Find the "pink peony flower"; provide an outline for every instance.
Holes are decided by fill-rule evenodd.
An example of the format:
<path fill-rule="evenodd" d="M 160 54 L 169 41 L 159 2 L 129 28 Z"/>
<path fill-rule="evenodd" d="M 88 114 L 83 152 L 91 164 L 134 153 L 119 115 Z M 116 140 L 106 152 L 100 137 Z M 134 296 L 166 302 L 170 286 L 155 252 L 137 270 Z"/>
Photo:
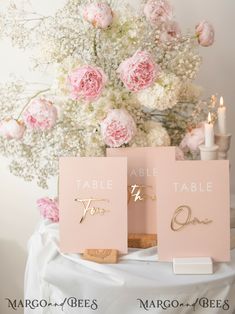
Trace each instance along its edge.
<path fill-rule="evenodd" d="M 59 222 L 59 214 L 58 201 L 59 200 L 55 199 L 54 200 L 47 197 L 46 198 L 42 198 L 38 200 L 37 201 L 37 205 L 41 215 L 46 219 L 48 219 L 54 222 Z"/>
<path fill-rule="evenodd" d="M 151 54 L 146 51 L 141 51 L 139 50 L 131 57 L 122 62 L 119 67 L 117 71 L 119 74 L 119 76 L 122 81 L 127 89 L 131 91 L 136 92 L 147 88 L 151 86 L 159 74 L 160 70 L 160 67 L 154 63 Z"/>
<path fill-rule="evenodd" d="M 184 153 L 180 147 L 176 147 L 176 160 L 180 161 L 185 160 L 185 158 Z"/>
<path fill-rule="evenodd" d="M 84 10 L 83 15 L 84 19 L 93 25 L 94 27 L 104 29 L 108 27 L 112 24 L 113 20 L 113 13 L 110 7 L 107 3 L 103 3 L 100 2 L 96 3 L 92 3 L 87 5 Z"/>
<path fill-rule="evenodd" d="M 180 144 L 180 148 L 185 152 L 196 152 L 199 150 L 199 146 L 203 144 L 205 140 L 205 136 L 204 125 L 203 123 L 196 128 L 192 129 L 191 131 L 187 133 Z"/>
<path fill-rule="evenodd" d="M 25 125 L 31 129 L 39 131 L 42 131 L 49 130 L 55 125 L 58 115 L 56 107 L 49 101 L 45 99 L 34 99 L 30 104 L 25 111 L 23 115 L 23 119 L 25 123 Z"/>
<path fill-rule="evenodd" d="M 215 33 L 214 30 L 213 26 L 208 22 L 206 21 L 201 21 L 196 27 L 196 35 L 198 39 L 199 44 L 204 47 L 206 47 L 211 46 L 214 42 Z"/>
<path fill-rule="evenodd" d="M 168 1 L 166 0 L 148 0 L 144 8 L 144 13 L 148 21 L 152 26 L 156 26 L 162 23 L 164 23 L 172 19 L 173 15 L 173 11 L 172 7 Z"/>
<path fill-rule="evenodd" d="M 163 30 L 160 36 L 160 41 L 163 42 L 170 42 L 174 39 L 176 39 L 180 37 L 181 35 L 181 30 L 179 24 L 175 21 L 168 21 L 170 22 L 165 23 L 163 27 Z"/>
<path fill-rule="evenodd" d="M 2 120 L 0 123 L 0 135 L 4 138 L 9 140 L 12 139 L 20 140 L 24 136 L 25 130 L 25 125 L 21 122 L 12 118 L 10 118 L 8 119 Z"/>
<path fill-rule="evenodd" d="M 105 85 L 107 79 L 102 69 L 93 67 L 88 65 L 89 66 L 85 66 L 78 68 L 72 72 L 69 76 L 69 82 L 71 86 L 72 90 L 72 97 L 77 100 L 82 99 L 88 101 L 93 101 L 98 99 L 101 95 Z"/>
<path fill-rule="evenodd" d="M 114 109 L 109 112 L 107 116 L 101 123 L 101 134 L 104 141 L 107 146 L 112 147 L 119 147 L 130 142 L 136 133 L 136 125 L 134 120 L 130 114 L 124 109 Z"/>

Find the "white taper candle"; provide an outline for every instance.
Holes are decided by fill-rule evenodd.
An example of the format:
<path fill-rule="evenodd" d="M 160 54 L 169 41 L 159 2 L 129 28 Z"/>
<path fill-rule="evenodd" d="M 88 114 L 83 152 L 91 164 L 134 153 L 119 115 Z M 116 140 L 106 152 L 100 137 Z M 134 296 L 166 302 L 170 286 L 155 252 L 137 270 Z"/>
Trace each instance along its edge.
<path fill-rule="evenodd" d="M 208 147 L 213 147 L 214 145 L 214 140 L 215 142 L 214 135 L 214 126 L 212 122 L 211 115 L 209 112 L 208 117 L 208 121 L 209 122 L 205 123 L 205 146 Z"/>
<path fill-rule="evenodd" d="M 227 131 L 226 130 L 226 107 L 224 105 L 224 101 L 222 96 L 220 99 L 220 105 L 218 109 L 218 124 L 219 134 L 224 135 L 226 135 Z"/>

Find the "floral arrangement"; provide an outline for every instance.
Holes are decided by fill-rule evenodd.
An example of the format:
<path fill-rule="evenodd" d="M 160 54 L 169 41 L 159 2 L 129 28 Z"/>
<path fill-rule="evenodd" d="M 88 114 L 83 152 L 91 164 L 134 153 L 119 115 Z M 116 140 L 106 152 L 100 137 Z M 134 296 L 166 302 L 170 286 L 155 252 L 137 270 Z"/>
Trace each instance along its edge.
<path fill-rule="evenodd" d="M 200 123 L 215 106 L 215 101 L 200 101 L 201 89 L 193 84 L 201 63 L 198 46 L 207 47 L 214 43 L 214 30 L 210 23 L 203 21 L 196 26 L 192 34 L 183 34 L 174 17 L 173 9 L 168 0 L 150 0 L 142 1 L 136 10 L 129 8 L 128 1 L 112 0 L 103 1 L 67 0 L 66 4 L 52 16 L 45 16 L 36 13 L 28 3 L 11 3 L 6 12 L 0 16 L 0 36 L 6 36 L 11 39 L 13 45 L 23 49 L 31 49 L 33 56 L 33 66 L 53 74 L 51 86 L 47 86 L 30 83 L 18 79 L 0 86 L 1 97 L 0 102 L 0 152 L 10 159 L 10 169 L 12 173 L 29 181 L 35 179 L 40 187 L 47 188 L 49 178 L 58 175 L 58 158 L 62 156 L 104 156 L 106 147 L 135 146 L 153 146 L 180 145 L 185 154 L 194 153 L 203 139 Z M 45 199 L 38 204 L 45 216 L 52 216 L 53 220 L 57 220 L 57 215 L 51 215 L 51 210 L 57 208 L 56 201 Z M 182 151 L 178 150 L 177 155 L 181 159 L 185 158 Z"/>

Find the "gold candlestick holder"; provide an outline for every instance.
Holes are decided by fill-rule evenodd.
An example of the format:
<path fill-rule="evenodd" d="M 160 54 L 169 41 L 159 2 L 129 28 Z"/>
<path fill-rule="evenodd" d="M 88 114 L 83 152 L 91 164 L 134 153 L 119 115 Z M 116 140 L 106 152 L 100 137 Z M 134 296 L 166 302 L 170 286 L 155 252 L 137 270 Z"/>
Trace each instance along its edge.
<path fill-rule="evenodd" d="M 201 160 L 217 160 L 218 158 L 218 146 L 216 145 L 214 145 L 210 147 L 208 147 L 204 145 L 200 145 L 199 147 L 200 151 L 200 154 Z"/>
<path fill-rule="evenodd" d="M 228 158 L 228 152 L 230 148 L 232 134 L 228 134 L 224 135 L 220 134 L 216 134 L 215 137 L 215 142 L 218 147 L 218 159 L 223 160 L 229 159 Z"/>

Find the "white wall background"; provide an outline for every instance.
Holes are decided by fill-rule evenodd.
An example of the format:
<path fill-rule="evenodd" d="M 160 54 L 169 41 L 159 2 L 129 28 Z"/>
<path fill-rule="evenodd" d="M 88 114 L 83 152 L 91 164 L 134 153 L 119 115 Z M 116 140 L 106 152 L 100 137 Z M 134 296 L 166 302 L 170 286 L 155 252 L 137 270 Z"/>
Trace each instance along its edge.
<path fill-rule="evenodd" d="M 232 163 L 231 190 L 235 194 L 235 129 L 234 125 L 235 113 L 235 44 L 234 40 L 235 20 L 235 1 L 231 0 L 172 0 L 175 10 L 177 19 L 183 28 L 188 29 L 193 29 L 195 24 L 202 19 L 207 19 L 214 24 L 216 31 L 216 44 L 211 48 L 202 48 L 201 52 L 204 58 L 204 62 L 199 76 L 197 80 L 205 89 L 205 97 L 215 93 L 223 95 L 229 112 L 228 119 L 228 130 L 233 133 L 232 147 L 230 157 Z M 1 259 L 0 266 L 0 313 L 12 313 L 12 310 L 8 309 L 4 298 L 9 297 L 15 299 L 23 296 L 23 280 L 25 263 L 27 255 L 26 244 L 39 218 L 35 205 L 36 199 L 47 194 L 47 192 L 41 190 L 34 184 L 25 183 L 22 180 L 12 176 L 7 170 L 7 162 L 0 158 L 0 255 Z M 0 81 L 6 80 L 10 73 L 14 73 L 21 74 L 28 79 L 32 79 L 36 80 L 42 76 L 32 73 L 28 69 L 29 54 L 17 50 L 13 50 L 8 42 L 4 42 L 0 44 Z M 66 0 L 33 0 L 37 10 L 43 11 L 49 13 L 62 4 Z M 52 183 L 50 190 L 47 195 L 54 195 L 56 190 L 55 184 Z M 0 11 L 2 6 L 8 0 L 0 0 Z M 139 0 L 129 0 L 134 6 Z"/>

